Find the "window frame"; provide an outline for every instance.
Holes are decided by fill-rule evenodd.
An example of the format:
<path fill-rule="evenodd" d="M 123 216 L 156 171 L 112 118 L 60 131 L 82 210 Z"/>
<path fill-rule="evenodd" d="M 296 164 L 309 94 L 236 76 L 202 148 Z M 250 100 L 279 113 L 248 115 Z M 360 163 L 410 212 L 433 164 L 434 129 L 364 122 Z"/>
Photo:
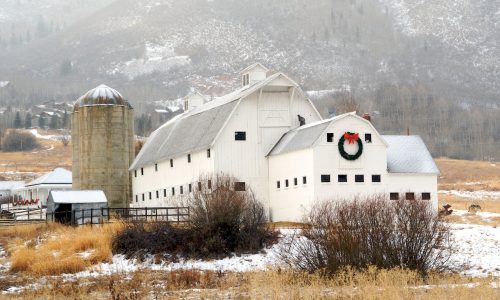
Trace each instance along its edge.
<path fill-rule="evenodd" d="M 307 178 L 308 177 L 304 176 L 302 178 L 302 184 L 305 185 L 307 184 Z"/>
<path fill-rule="evenodd" d="M 406 192 L 405 195 L 405 200 L 412 201 L 413 201 L 417 198 L 415 198 L 415 193 L 413 192 Z"/>
<path fill-rule="evenodd" d="M 144 168 L 141 168 L 141 175 L 144 175 Z"/>
<path fill-rule="evenodd" d="M 364 178 L 364 174 L 355 174 L 355 183 L 363 183 L 365 182 Z"/>
<path fill-rule="evenodd" d="M 158 165 L 159 164 L 155 163 L 155 172 L 158 172 Z"/>
<path fill-rule="evenodd" d="M 276 188 L 279 189 L 281 188 L 281 183 L 278 179 L 276 182 Z"/>
<path fill-rule="evenodd" d="M 298 186 L 298 179 L 296 176 L 294 179 L 294 186 Z"/>
<path fill-rule="evenodd" d="M 172 186 L 171 191 L 172 196 L 175 196 L 175 187 L 173 187 Z"/>
<path fill-rule="evenodd" d="M 390 192 L 389 195 L 389 200 L 395 201 L 399 201 L 400 199 L 400 194 L 397 192 Z"/>
<path fill-rule="evenodd" d="M 337 178 L 337 182 L 340 183 L 347 183 L 348 181 L 348 175 L 346 174 L 338 174 Z M 345 178 L 345 180 L 341 180 L 341 178 Z"/>
<path fill-rule="evenodd" d="M 156 199 L 159 199 L 159 190 L 156 190 Z"/>
<path fill-rule="evenodd" d="M 211 158 L 211 149 L 207 149 L 207 158 Z"/>
<path fill-rule="evenodd" d="M 333 143 L 334 141 L 334 133 L 328 132 L 327 135 L 327 143 Z"/>
<path fill-rule="evenodd" d="M 365 133 L 364 139 L 365 143 L 372 143 L 372 134 L 370 133 Z"/>
<path fill-rule="evenodd" d="M 191 154 L 187 154 L 187 159 L 188 163 L 191 163 Z"/>
<path fill-rule="evenodd" d="M 234 191 L 246 191 L 246 186 L 245 182 L 234 182 L 234 186 L 233 187 Z"/>
<path fill-rule="evenodd" d="M 173 168 L 174 167 L 174 163 L 173 159 L 170 159 L 170 167 Z"/>
<path fill-rule="evenodd" d="M 288 188 L 289 186 L 289 180 L 287 179 L 285 179 L 285 188 Z"/>
<path fill-rule="evenodd" d="M 320 177 L 320 182 L 323 183 L 331 183 L 331 175 L 329 174 L 321 174 Z"/>
<path fill-rule="evenodd" d="M 426 201 L 432 200 L 431 199 L 431 193 L 429 192 L 422 192 L 421 195 L 421 200 Z M 429 196 L 428 197 L 424 197 L 424 195 L 425 193 L 425 196 Z"/>
<path fill-rule="evenodd" d="M 372 173 L 371 178 L 372 183 L 381 183 L 381 175 L 379 174 L 373 174 Z M 378 181 L 374 180 L 374 178 L 377 178 L 378 176 Z"/>
<path fill-rule="evenodd" d="M 246 131 L 235 131 L 235 133 L 234 140 L 237 141 L 246 141 Z"/>

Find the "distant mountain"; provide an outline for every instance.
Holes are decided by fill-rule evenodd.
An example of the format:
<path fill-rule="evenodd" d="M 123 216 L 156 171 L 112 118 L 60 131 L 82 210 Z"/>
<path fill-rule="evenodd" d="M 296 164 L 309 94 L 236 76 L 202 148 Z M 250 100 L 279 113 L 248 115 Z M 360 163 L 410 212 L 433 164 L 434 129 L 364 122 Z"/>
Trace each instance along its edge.
<path fill-rule="evenodd" d="M 7 0 L 7 4 L 0 8 L 0 22 L 7 24 L 23 16 L 18 12 L 27 10 L 35 24 L 38 12 L 65 25 L 41 38 L 15 45 L 9 44 L 9 29 L 1 30 L 4 42 L 0 55 L 5 58 L 0 65 L 0 80 L 10 81 L 22 96 L 26 86 L 33 90 L 43 90 L 46 97 L 72 98 L 103 81 L 126 93 L 136 102 L 161 100 L 183 96 L 192 86 L 208 94 L 218 95 L 239 84 L 237 71 L 258 60 L 273 69 L 287 72 L 308 90 L 335 89 L 347 85 L 360 90 L 369 90 L 381 83 L 404 84 L 417 82 L 432 87 L 436 93 L 466 103 L 498 103 L 500 99 L 500 51 L 498 45 L 500 38 L 500 13 L 498 0 L 424 0 L 416 2 L 409 0 L 317 0 L 313 2 L 302 0 L 185 0 L 181 1 L 167 0 L 70 1 L 66 0 L 19 1 Z"/>

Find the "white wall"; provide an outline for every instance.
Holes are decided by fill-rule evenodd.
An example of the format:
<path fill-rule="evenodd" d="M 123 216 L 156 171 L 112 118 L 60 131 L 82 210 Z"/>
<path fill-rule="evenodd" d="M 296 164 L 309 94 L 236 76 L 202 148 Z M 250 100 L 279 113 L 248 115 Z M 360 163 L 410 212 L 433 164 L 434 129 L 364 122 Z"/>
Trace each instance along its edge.
<path fill-rule="evenodd" d="M 414 192 L 417 199 L 421 198 L 421 193 L 427 192 L 431 193 L 431 198 L 430 202 L 435 210 L 436 212 L 438 208 L 437 174 L 415 174 L 393 173 L 389 173 L 389 179 L 390 185 L 387 186 L 387 193 L 396 192 L 400 193 L 401 199 L 404 199 L 406 192 Z"/>
<path fill-rule="evenodd" d="M 173 159 L 173 167 L 170 166 L 170 160 L 162 161 L 158 163 L 158 171 L 155 171 L 155 165 L 144 167 L 144 175 L 141 175 L 141 169 L 137 170 L 137 177 L 132 171 L 133 200 L 132 207 L 147 207 L 170 206 L 175 206 L 177 201 L 180 197 L 180 186 L 183 186 L 184 194 L 188 193 L 188 186 L 191 182 L 193 189 L 201 174 L 213 173 L 215 152 L 211 148 L 211 157 L 207 158 L 207 148 L 191 154 L 191 163 L 188 163 L 187 154 Z M 172 187 L 175 187 L 175 197 L 172 197 Z M 167 197 L 163 197 L 165 188 Z M 150 191 L 152 199 L 148 199 Z M 142 199 L 142 194 L 144 194 L 144 202 Z M 156 190 L 158 193 L 158 199 L 156 196 Z"/>

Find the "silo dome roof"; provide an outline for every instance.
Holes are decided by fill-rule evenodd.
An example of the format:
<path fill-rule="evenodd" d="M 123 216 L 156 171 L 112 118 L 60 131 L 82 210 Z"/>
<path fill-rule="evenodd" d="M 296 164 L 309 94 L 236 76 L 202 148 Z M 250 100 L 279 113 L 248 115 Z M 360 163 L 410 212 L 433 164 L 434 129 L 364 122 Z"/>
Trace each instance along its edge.
<path fill-rule="evenodd" d="M 97 87 L 89 91 L 75 101 L 74 110 L 76 110 L 80 107 L 85 106 L 112 105 L 125 106 L 132 108 L 128 101 L 126 101 L 120 93 L 114 89 L 102 84 Z"/>

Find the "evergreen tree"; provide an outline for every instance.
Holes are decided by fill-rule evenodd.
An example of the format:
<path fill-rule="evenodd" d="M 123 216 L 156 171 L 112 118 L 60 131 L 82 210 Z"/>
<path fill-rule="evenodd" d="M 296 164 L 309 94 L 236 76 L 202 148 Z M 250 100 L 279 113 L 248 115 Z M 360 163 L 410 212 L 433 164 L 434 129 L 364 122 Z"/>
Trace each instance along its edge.
<path fill-rule="evenodd" d="M 27 113 L 25 119 L 25 128 L 27 129 L 32 127 L 32 115 L 29 113 Z"/>
<path fill-rule="evenodd" d="M 53 114 L 50 121 L 49 127 L 52 129 L 57 129 L 59 125 L 59 119 L 57 115 L 55 114 Z"/>
<path fill-rule="evenodd" d="M 22 122 L 20 114 L 20 112 L 18 111 L 15 116 L 14 123 L 14 128 L 21 128 L 22 126 Z"/>
<path fill-rule="evenodd" d="M 45 119 L 41 116 L 40 116 L 38 121 L 38 125 L 40 129 L 44 129 L 45 127 Z"/>
<path fill-rule="evenodd" d="M 62 128 L 68 128 L 68 117 L 67 110 L 65 109 L 62 121 Z"/>

